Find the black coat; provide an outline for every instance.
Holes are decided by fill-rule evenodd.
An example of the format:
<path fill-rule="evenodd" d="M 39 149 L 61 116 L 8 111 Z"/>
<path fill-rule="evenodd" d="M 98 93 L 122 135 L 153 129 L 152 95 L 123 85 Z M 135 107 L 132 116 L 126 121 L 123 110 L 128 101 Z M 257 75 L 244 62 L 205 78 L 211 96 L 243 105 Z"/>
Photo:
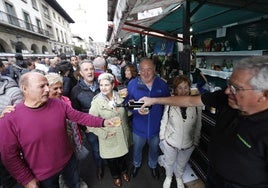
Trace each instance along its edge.
<path fill-rule="evenodd" d="M 70 99 L 72 103 L 73 108 L 78 110 L 84 112 L 88 113 L 91 106 L 91 102 L 93 98 L 96 94 L 100 92 L 100 90 L 98 86 L 96 80 L 95 82 L 97 86 L 97 89 L 94 91 L 91 90 L 85 83 L 83 79 L 80 79 L 77 84 L 73 87 L 71 92 Z"/>

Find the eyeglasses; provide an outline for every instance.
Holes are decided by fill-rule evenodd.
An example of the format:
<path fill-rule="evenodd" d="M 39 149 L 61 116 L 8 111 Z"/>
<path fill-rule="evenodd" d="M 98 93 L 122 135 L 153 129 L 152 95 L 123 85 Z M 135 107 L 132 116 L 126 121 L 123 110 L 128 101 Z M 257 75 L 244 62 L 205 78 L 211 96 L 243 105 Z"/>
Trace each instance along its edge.
<path fill-rule="evenodd" d="M 250 88 L 246 89 L 248 88 L 242 88 L 234 85 L 230 82 L 229 78 L 226 79 L 227 83 L 227 87 L 229 87 L 232 93 L 235 95 L 239 92 L 242 91 L 255 90 L 259 90 L 261 89 L 252 88 L 248 89 Z"/>

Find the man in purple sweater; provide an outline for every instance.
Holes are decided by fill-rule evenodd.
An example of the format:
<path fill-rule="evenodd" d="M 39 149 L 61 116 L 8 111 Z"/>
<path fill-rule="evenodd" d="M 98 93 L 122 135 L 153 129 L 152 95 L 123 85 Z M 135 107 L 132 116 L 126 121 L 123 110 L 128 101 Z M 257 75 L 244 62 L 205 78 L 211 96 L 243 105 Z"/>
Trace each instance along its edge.
<path fill-rule="evenodd" d="M 7 169 L 15 179 L 27 188 L 47 188 L 58 187 L 58 180 L 59 174 L 62 174 L 69 188 L 79 188 L 79 179 L 76 160 L 74 156 L 74 152 L 67 135 L 66 128 L 66 119 L 76 122 L 80 124 L 94 127 L 113 126 L 112 120 L 107 120 L 74 110 L 65 103 L 56 99 L 49 99 L 49 91 L 47 79 L 42 74 L 35 72 L 30 72 L 23 75 L 20 79 L 20 87 L 23 93 L 25 101 L 17 105 L 14 111 L 6 114 L 0 121 L 0 152 L 3 163 Z"/>

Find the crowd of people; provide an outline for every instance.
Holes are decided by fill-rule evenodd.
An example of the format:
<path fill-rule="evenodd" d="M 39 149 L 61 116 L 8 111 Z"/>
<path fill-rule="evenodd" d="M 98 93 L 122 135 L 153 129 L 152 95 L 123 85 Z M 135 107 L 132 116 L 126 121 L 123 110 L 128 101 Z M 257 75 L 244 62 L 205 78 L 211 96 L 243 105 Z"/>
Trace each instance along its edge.
<path fill-rule="evenodd" d="M 123 180 L 128 182 L 137 176 L 142 165 L 145 145 L 148 145 L 148 166 L 154 179 L 159 179 L 159 169 L 161 165 L 164 169 L 166 177 L 163 183 L 163 188 L 170 188 L 173 175 L 175 176 L 177 188 L 184 188 L 182 176 L 192 153 L 199 143 L 201 127 L 201 107 L 205 105 L 217 108 L 217 116 L 216 128 L 209 145 L 209 168 L 206 185 L 207 188 L 221 188 L 264 187 L 268 186 L 267 162 L 267 140 L 265 123 L 267 119 L 268 95 L 267 91 L 268 57 L 255 57 L 241 60 L 235 67 L 233 72 L 226 85 L 226 89 L 211 93 L 206 92 L 196 96 L 190 96 L 191 82 L 195 77 L 187 75 L 179 75 L 179 64 L 172 58 L 172 54 L 167 55 L 165 75 L 173 76 L 171 84 L 162 76 L 163 68 L 155 56 L 151 58 L 145 57 L 139 59 L 138 66 L 132 63 L 124 56 L 121 60 L 115 57 L 99 57 L 82 59 L 78 56 L 67 57 L 63 54 L 52 59 L 46 58 L 32 58 L 24 59 L 19 55 L 9 59 L 4 63 L 0 60 L 0 148 L 1 160 L 0 167 L 2 187 L 7 187 L 13 184 L 19 184 L 27 188 L 49 188 L 59 186 L 59 177 L 62 176 L 67 187 L 72 188 L 79 188 L 79 177 L 77 147 L 73 142 L 88 142 L 96 169 L 96 176 L 100 181 L 103 177 L 106 165 L 109 169 L 113 185 L 120 188 L 123 184 Z M 141 108 L 129 108 L 128 104 L 133 101 L 137 101 L 145 103 Z M 209 82 L 200 72 L 195 70 L 204 81 Z M 120 94 L 121 87 L 127 91 L 126 96 Z"/>

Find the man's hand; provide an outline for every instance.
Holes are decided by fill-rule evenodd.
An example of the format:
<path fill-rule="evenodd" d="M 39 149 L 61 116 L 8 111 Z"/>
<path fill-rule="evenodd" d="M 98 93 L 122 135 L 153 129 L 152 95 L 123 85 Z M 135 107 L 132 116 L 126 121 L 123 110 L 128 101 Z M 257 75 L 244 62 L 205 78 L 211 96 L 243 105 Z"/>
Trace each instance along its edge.
<path fill-rule="evenodd" d="M 38 184 L 39 184 L 37 179 L 32 179 L 31 181 L 24 186 L 24 188 L 39 188 Z"/>
<path fill-rule="evenodd" d="M 144 103 L 141 107 L 141 109 L 143 109 L 147 107 L 147 108 L 153 105 L 154 103 L 154 102 L 153 98 L 145 97 L 141 97 L 143 98 L 139 99 L 139 102 L 143 102 Z"/>
<path fill-rule="evenodd" d="M 149 108 L 147 107 L 148 108 L 144 108 L 138 109 L 139 114 L 142 115 L 147 115 L 149 112 Z"/>

